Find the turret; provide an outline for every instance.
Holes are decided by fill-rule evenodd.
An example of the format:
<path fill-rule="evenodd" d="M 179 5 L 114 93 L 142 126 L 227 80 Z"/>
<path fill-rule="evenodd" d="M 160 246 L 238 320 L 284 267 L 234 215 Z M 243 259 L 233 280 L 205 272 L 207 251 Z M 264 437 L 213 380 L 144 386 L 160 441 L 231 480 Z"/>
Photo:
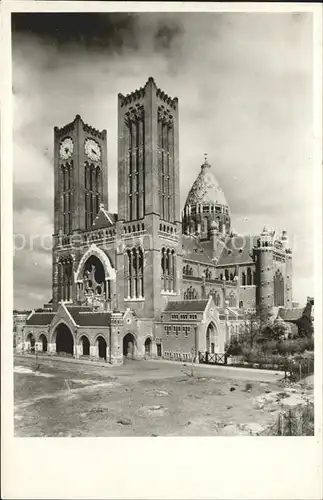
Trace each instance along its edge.
<path fill-rule="evenodd" d="M 286 260 L 285 275 L 285 308 L 292 308 L 292 277 L 293 273 L 292 264 L 292 250 L 289 246 L 287 231 L 283 231 L 282 234 L 281 240 L 283 244 L 285 251 Z"/>
<path fill-rule="evenodd" d="M 284 247 L 287 248 L 288 244 L 288 240 L 287 231 L 285 230 L 283 230 L 281 236 L 281 241 Z"/>
<path fill-rule="evenodd" d="M 257 284 L 258 282 L 257 291 L 257 303 L 260 308 L 269 308 L 273 307 L 274 303 L 273 276 L 273 241 L 272 234 L 265 226 L 260 236 L 258 246 L 255 250 L 257 257 L 257 271 L 258 275 Z"/>

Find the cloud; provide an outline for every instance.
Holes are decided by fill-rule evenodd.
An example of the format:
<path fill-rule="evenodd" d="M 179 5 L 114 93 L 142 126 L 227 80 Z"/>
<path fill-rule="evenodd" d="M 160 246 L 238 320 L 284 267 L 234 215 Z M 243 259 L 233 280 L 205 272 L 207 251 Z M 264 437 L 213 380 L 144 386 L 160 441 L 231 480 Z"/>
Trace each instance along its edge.
<path fill-rule="evenodd" d="M 311 217 L 313 206 L 312 174 L 312 20 L 310 14 L 236 14 L 224 13 L 142 14 L 87 15 L 76 18 L 74 14 L 50 14 L 40 19 L 41 14 L 14 15 L 13 53 L 14 129 L 14 217 L 20 227 L 50 231 L 53 218 L 53 128 L 71 122 L 78 113 L 89 124 L 108 131 L 108 161 L 110 209 L 117 211 L 117 92 L 125 94 L 145 84 L 149 76 L 154 76 L 158 86 L 170 95 L 179 97 L 180 133 L 181 201 L 183 206 L 188 192 L 198 173 L 206 151 L 231 208 L 234 226 L 245 232 L 259 232 L 266 222 L 289 231 L 291 239 L 304 242 L 294 252 L 294 289 L 299 278 L 310 281 L 312 274 L 312 256 L 308 248 L 313 240 Z M 30 253 L 16 255 L 17 263 L 22 262 L 15 280 L 17 290 L 33 282 L 34 270 Z M 17 292 L 15 300 L 18 308 L 31 298 L 27 287 L 26 295 Z M 50 291 L 51 268 L 49 263 L 43 270 Z"/>

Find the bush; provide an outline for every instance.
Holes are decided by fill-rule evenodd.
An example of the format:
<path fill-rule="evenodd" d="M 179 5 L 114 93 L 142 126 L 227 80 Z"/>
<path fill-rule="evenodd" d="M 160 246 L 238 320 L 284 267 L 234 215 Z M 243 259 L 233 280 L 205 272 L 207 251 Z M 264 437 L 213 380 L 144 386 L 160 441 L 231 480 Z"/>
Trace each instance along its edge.
<path fill-rule="evenodd" d="M 277 341 L 273 340 L 265 340 L 261 345 L 261 351 L 267 355 L 271 355 L 276 353 L 277 351 Z"/>
<path fill-rule="evenodd" d="M 233 340 L 229 345 L 227 349 L 227 354 L 231 356 L 238 356 L 242 354 L 242 347 L 240 343 L 236 340 Z"/>
<path fill-rule="evenodd" d="M 287 410 L 279 414 L 275 423 L 267 430 L 266 434 L 273 436 L 314 436 L 314 407 L 313 403 L 308 403 L 307 405 L 294 407 L 293 409 Z"/>
<path fill-rule="evenodd" d="M 314 338 L 298 338 L 296 339 L 292 339 L 283 341 L 277 343 L 277 352 L 284 354 L 289 354 L 302 353 L 306 351 L 314 351 Z"/>

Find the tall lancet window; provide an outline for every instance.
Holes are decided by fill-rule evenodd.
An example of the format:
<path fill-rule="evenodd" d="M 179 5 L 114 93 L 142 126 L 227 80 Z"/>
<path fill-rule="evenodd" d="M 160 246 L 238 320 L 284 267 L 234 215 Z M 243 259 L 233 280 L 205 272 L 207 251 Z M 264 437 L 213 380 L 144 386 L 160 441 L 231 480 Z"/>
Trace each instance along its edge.
<path fill-rule="evenodd" d="M 173 206 L 174 200 L 173 196 L 174 192 L 174 180 L 173 176 L 174 168 L 174 129 L 172 116 L 166 110 L 159 106 L 158 111 L 158 128 L 157 137 L 158 159 L 159 187 L 160 216 L 162 220 L 173 222 L 174 218 L 174 208 Z"/>
<path fill-rule="evenodd" d="M 161 255 L 161 287 L 162 291 L 166 292 L 170 292 L 172 293 L 176 291 L 176 277 L 177 273 L 176 258 L 176 254 L 174 249 L 171 250 L 167 248 L 162 248 Z"/>
<path fill-rule="evenodd" d="M 143 251 L 141 247 L 135 247 L 127 250 L 124 256 L 125 259 L 124 263 L 125 281 L 125 298 L 129 300 L 132 299 L 142 299 L 144 296 L 144 256 Z"/>
<path fill-rule="evenodd" d="M 101 199 L 101 171 L 99 166 L 95 167 L 96 166 L 85 161 L 84 170 L 84 184 L 85 216 L 85 226 L 88 230 L 92 225 L 95 218 L 98 212 Z"/>
<path fill-rule="evenodd" d="M 127 151 L 125 169 L 126 174 L 125 181 L 125 190 L 127 198 L 127 214 L 128 220 L 137 220 L 144 217 L 145 207 L 145 151 L 144 112 L 143 108 L 137 108 L 130 111 L 127 115 L 125 122 L 125 136 Z"/>
<path fill-rule="evenodd" d="M 278 307 L 280 306 L 284 306 L 284 278 L 280 270 L 277 270 L 274 277 L 274 306 Z"/>
<path fill-rule="evenodd" d="M 73 273 L 73 262 L 71 257 L 60 259 L 58 266 L 58 300 L 66 301 L 70 301 L 72 298 Z"/>
<path fill-rule="evenodd" d="M 62 216 L 61 226 L 64 234 L 69 234 L 72 230 L 72 196 L 73 174 L 73 161 L 71 161 L 62 166 L 61 164 L 60 173 L 61 202 L 61 218 Z"/>

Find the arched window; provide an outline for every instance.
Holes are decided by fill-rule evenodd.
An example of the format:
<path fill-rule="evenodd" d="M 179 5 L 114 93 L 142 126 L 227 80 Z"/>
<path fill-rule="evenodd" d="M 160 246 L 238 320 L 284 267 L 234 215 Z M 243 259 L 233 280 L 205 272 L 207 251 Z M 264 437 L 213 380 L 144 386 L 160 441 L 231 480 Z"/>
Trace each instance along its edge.
<path fill-rule="evenodd" d="M 248 267 L 247 270 L 247 285 L 252 285 L 252 275 L 251 268 Z"/>
<path fill-rule="evenodd" d="M 72 299 L 73 270 L 73 262 L 71 256 L 64 259 L 60 259 L 58 266 L 58 296 L 59 300 L 68 301 Z"/>
<path fill-rule="evenodd" d="M 189 223 L 190 231 L 191 233 L 195 233 L 196 231 L 196 223 L 194 219 L 191 219 Z"/>
<path fill-rule="evenodd" d="M 204 217 L 203 220 L 202 232 L 206 234 L 207 234 L 208 230 L 208 218 L 206 217 Z"/>
<path fill-rule="evenodd" d="M 192 300 L 200 298 L 198 296 L 198 295 L 197 291 L 190 286 L 184 293 L 184 299 L 187 300 Z"/>
<path fill-rule="evenodd" d="M 175 250 L 165 249 L 167 248 L 162 248 L 161 253 L 161 287 L 162 291 L 175 292 L 176 290 L 176 255 Z M 187 270 L 187 266 L 183 270 L 184 274 Z"/>
<path fill-rule="evenodd" d="M 280 306 L 284 306 L 284 278 L 280 270 L 277 270 L 274 277 L 274 306 L 278 307 Z"/>
<path fill-rule="evenodd" d="M 97 193 L 101 192 L 100 191 L 100 184 L 101 174 L 100 169 L 101 168 L 97 167 L 95 173 L 95 188 Z"/>
<path fill-rule="evenodd" d="M 85 164 L 84 175 L 84 184 L 85 190 L 87 190 L 89 186 L 88 183 L 88 166 L 89 165 Z"/>
<path fill-rule="evenodd" d="M 127 298 L 129 299 L 144 298 L 144 256 L 143 251 L 141 247 L 136 247 L 128 250 L 125 254 L 125 269 L 126 291 Z"/>
<path fill-rule="evenodd" d="M 236 307 L 236 298 L 235 294 L 231 292 L 228 298 L 229 303 L 229 307 Z"/>
<path fill-rule="evenodd" d="M 162 275 L 166 274 L 165 273 L 166 267 L 166 252 L 165 248 L 162 248 L 161 253 L 161 265 Z"/>
<path fill-rule="evenodd" d="M 226 268 L 225 273 L 225 280 L 228 281 L 229 281 L 229 272 Z"/>
<path fill-rule="evenodd" d="M 205 271 L 205 277 L 208 279 L 212 279 L 212 272 L 207 268 Z"/>
<path fill-rule="evenodd" d="M 242 272 L 242 286 L 245 286 L 246 284 L 246 273 L 244 272 Z"/>

